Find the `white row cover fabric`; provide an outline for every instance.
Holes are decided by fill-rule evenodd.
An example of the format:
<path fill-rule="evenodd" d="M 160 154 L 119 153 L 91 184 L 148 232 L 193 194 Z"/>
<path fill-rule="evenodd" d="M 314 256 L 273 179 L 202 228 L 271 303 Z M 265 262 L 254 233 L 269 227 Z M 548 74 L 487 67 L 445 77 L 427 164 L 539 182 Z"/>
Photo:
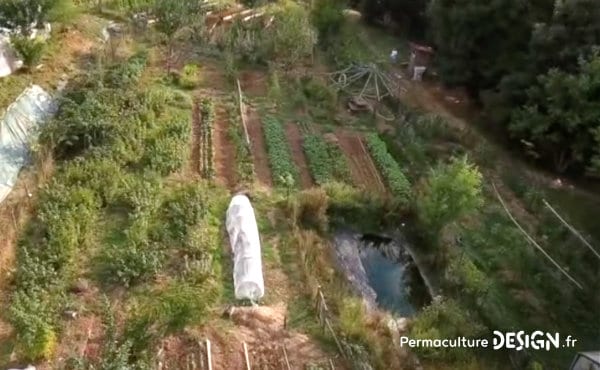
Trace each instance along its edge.
<path fill-rule="evenodd" d="M 10 36 L 20 33 L 18 29 L 0 28 L 0 77 L 4 77 L 10 75 L 23 66 L 23 61 L 18 58 L 17 54 L 10 44 Z M 38 39 L 42 41 L 47 41 L 50 37 L 52 28 L 50 23 L 44 23 L 44 28 L 35 28 L 37 21 L 31 24 L 29 35 L 30 39 Z"/>
<path fill-rule="evenodd" d="M 0 204 L 10 192 L 16 181 L 20 170 L 25 164 L 28 158 L 29 146 L 31 139 L 41 124 L 47 120 L 57 109 L 51 96 L 39 86 L 33 85 L 26 89 L 8 108 L 0 123 Z"/>
<path fill-rule="evenodd" d="M 249 199 L 244 195 L 237 195 L 232 198 L 227 212 L 226 221 L 226 225 L 233 254 L 234 265 L 233 272 L 235 295 L 236 299 L 249 299 L 255 302 L 264 296 L 264 283 L 262 269 L 260 237 L 254 211 Z"/>
<path fill-rule="evenodd" d="M 10 45 L 9 37 L 4 35 L 0 34 L 0 77 L 4 77 L 9 75 L 17 70 L 23 66 L 23 62 L 17 58 L 16 54 Z"/>

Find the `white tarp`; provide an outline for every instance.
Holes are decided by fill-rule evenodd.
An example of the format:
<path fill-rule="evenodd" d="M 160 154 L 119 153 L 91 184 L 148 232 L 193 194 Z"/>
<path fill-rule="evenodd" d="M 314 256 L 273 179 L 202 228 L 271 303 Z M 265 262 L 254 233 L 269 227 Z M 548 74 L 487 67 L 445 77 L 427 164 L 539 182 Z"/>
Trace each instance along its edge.
<path fill-rule="evenodd" d="M 36 85 L 32 85 L 24 90 L 24 92 L 9 106 L 0 123 L 0 204 L 10 192 L 16 181 L 20 170 L 25 164 L 28 158 L 28 154 L 31 137 L 39 126 L 55 112 L 55 106 L 51 96 L 40 87 Z"/>
<path fill-rule="evenodd" d="M 18 34 L 20 30 L 16 29 L 0 28 L 0 77 L 4 77 L 10 75 L 23 66 L 23 61 L 19 59 L 17 54 L 10 44 L 10 39 L 11 35 Z M 50 38 L 52 28 L 50 23 L 44 23 L 44 28 L 35 28 L 38 22 L 34 22 L 31 26 L 29 34 L 29 39 L 37 39 L 44 42 Z"/>
<path fill-rule="evenodd" d="M 10 45 L 9 37 L 4 35 L 0 34 L 0 77 L 4 77 L 10 75 L 22 66 L 22 61 L 17 58 L 16 54 Z"/>
<path fill-rule="evenodd" d="M 227 212 L 226 225 L 232 250 L 234 263 L 233 272 L 235 295 L 236 299 L 249 299 L 254 302 L 263 297 L 264 293 L 264 283 L 262 271 L 261 250 L 260 239 L 254 211 L 249 199 L 244 195 L 237 195 L 232 198 Z"/>

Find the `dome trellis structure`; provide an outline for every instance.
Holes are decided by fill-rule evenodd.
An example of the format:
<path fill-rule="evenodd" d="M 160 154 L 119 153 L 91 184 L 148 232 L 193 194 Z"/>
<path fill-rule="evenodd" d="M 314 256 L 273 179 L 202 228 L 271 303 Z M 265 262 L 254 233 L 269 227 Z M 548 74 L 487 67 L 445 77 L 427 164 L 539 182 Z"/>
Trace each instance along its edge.
<path fill-rule="evenodd" d="M 342 90 L 359 99 L 371 99 L 379 102 L 387 96 L 395 96 L 396 92 L 399 88 L 397 80 L 388 73 L 382 69 L 375 63 L 369 63 L 367 64 L 354 64 L 342 70 L 334 72 L 329 75 L 334 87 L 338 90 Z"/>

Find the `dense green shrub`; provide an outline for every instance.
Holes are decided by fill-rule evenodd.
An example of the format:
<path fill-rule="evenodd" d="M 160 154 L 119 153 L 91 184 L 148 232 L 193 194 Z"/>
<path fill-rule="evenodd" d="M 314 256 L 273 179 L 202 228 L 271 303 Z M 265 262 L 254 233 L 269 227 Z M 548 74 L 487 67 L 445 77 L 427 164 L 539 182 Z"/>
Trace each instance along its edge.
<path fill-rule="evenodd" d="M 139 80 L 146 66 L 148 59 L 148 55 L 147 51 L 141 51 L 130 57 L 126 63 L 118 64 L 110 68 L 105 77 L 105 81 L 109 87 L 121 88 L 133 85 Z"/>
<path fill-rule="evenodd" d="M 75 91 L 66 93 L 59 103 L 59 108 L 55 118 L 41 134 L 41 142 L 52 147 L 57 157 L 62 158 L 75 156 L 90 148 L 104 145 L 114 137 L 115 132 L 112 119 L 116 119 L 116 112 L 111 112 L 112 98 L 110 92 L 98 90 L 94 91 L 89 90 L 85 92 Z"/>
<path fill-rule="evenodd" d="M 357 298 L 345 298 L 340 306 L 339 322 L 342 332 L 351 339 L 360 340 L 365 338 L 366 334 L 366 310 L 363 301 Z"/>
<path fill-rule="evenodd" d="M 319 231 L 326 231 L 328 227 L 328 217 L 327 213 L 329 205 L 329 198 L 325 190 L 318 188 L 313 188 L 299 193 L 295 197 L 288 200 L 288 212 L 290 217 L 295 223 L 308 228 L 313 228 Z"/>
<path fill-rule="evenodd" d="M 163 267 L 165 259 L 164 253 L 156 244 L 128 235 L 124 245 L 111 245 L 106 247 L 102 252 L 100 259 L 100 277 L 104 283 L 117 284 L 127 287 L 152 278 Z"/>
<path fill-rule="evenodd" d="M 199 74 L 199 67 L 195 64 L 186 64 L 183 69 L 179 77 L 179 84 L 184 88 L 189 89 L 193 89 L 198 85 L 200 77 Z"/>
<path fill-rule="evenodd" d="M 284 128 L 278 120 L 272 116 L 268 116 L 263 121 L 263 126 L 267 149 L 274 183 L 283 187 L 289 186 L 285 180 L 290 175 L 294 180 L 298 179 L 298 171 L 293 161 L 285 134 Z"/>
<path fill-rule="evenodd" d="M 13 296 L 8 315 L 10 321 L 17 333 L 18 338 L 19 348 L 25 358 L 29 360 L 38 360 L 44 358 L 49 358 L 53 352 L 57 344 L 57 337 L 54 326 L 55 320 L 55 306 L 54 302 L 50 302 L 46 294 L 38 289 L 27 293 L 18 290 Z"/>
<path fill-rule="evenodd" d="M 337 99 L 337 92 L 329 86 L 324 81 L 311 77 L 305 77 L 300 80 L 300 85 L 305 101 L 305 106 L 309 111 L 313 117 L 321 119 L 331 119 L 331 112 L 336 111 Z"/>
<path fill-rule="evenodd" d="M 224 35 L 221 41 L 221 45 L 225 53 L 251 63 L 261 63 L 265 64 L 272 61 L 290 66 L 311 55 L 318 36 L 310 23 L 308 11 L 301 5 L 291 1 L 285 1 L 272 6 L 267 10 L 274 20 L 271 26 L 267 29 L 259 19 L 247 21 L 235 20 Z"/>
<path fill-rule="evenodd" d="M 330 38 L 338 34 L 345 19 L 343 12 L 344 8 L 344 1 L 338 0 L 318 0 L 313 2 L 311 17 L 313 24 L 319 33 L 319 41 L 329 41 Z"/>
<path fill-rule="evenodd" d="M 94 231 L 100 205 L 98 199 L 92 190 L 80 187 L 72 187 L 54 182 L 44 189 L 40 197 L 37 219 L 41 222 L 45 234 L 44 245 L 40 247 L 40 252 L 44 259 L 50 262 L 60 271 L 63 267 L 68 265 L 75 256 L 78 248 L 88 243 Z"/>
<path fill-rule="evenodd" d="M 450 261 L 446 270 L 446 280 L 462 288 L 469 294 L 480 297 L 487 293 L 490 286 L 490 282 L 483 271 L 481 271 L 467 255 L 462 254 L 459 256 L 454 256 Z"/>
<path fill-rule="evenodd" d="M 64 287 L 79 249 L 89 243 L 94 232 L 100 206 L 100 199 L 93 191 L 78 184 L 60 182 L 60 177 L 51 182 L 41 190 L 37 217 L 20 240 L 17 255 L 15 279 L 15 289 L 9 311 L 9 319 L 17 330 L 18 345 L 26 358 L 35 359 L 50 356 L 56 344 L 55 311 L 53 303 L 59 293 Z M 63 177 L 63 181 L 69 178 Z"/>
<path fill-rule="evenodd" d="M 303 146 L 313 178 L 317 184 L 322 185 L 331 181 L 350 182 L 350 171 L 346 160 L 343 154 L 337 145 L 325 141 L 321 135 L 312 134 L 304 136 L 303 142 Z"/>
<path fill-rule="evenodd" d="M 407 203 L 411 198 L 411 186 L 404 174 L 401 168 L 393 157 L 389 153 L 386 144 L 381 140 L 377 134 L 371 134 L 366 137 L 366 144 L 377 166 L 382 173 L 393 195 L 399 199 L 402 202 Z"/>
<path fill-rule="evenodd" d="M 435 301 L 418 314 L 410 330 L 410 335 L 412 339 L 445 339 L 461 337 L 472 338 L 478 338 L 483 334 L 485 329 L 468 311 L 461 307 L 454 301 L 448 299 Z M 452 361 L 464 361 L 469 359 L 472 355 L 467 348 L 452 348 L 422 346 L 414 348 L 418 353 L 425 358 L 437 360 Z"/>
<path fill-rule="evenodd" d="M 163 175 L 168 175 L 180 169 L 186 161 L 186 144 L 175 138 L 169 137 L 157 137 L 149 140 L 144 154 L 141 160 L 141 165 Z"/>
<path fill-rule="evenodd" d="M 113 202 L 121 186 L 121 179 L 125 176 L 124 172 L 120 166 L 112 160 L 103 158 L 92 158 L 85 160 L 78 158 L 79 159 L 66 163 L 58 172 L 55 176 L 60 182 L 75 186 L 85 186 L 94 192 L 102 201 L 105 205 Z"/>
<path fill-rule="evenodd" d="M 25 240 L 20 240 L 17 258 L 18 263 L 14 278 L 15 285 L 21 292 L 29 292 L 38 289 L 44 290 L 52 288 L 54 286 L 61 286 L 64 282 L 61 269 L 53 264 L 49 259 L 44 258 L 44 251 L 39 249 L 45 249 L 47 245 Z"/>
<path fill-rule="evenodd" d="M 45 47 L 45 42 L 36 38 L 31 40 L 29 37 L 23 36 L 17 35 L 19 36 L 12 36 L 10 40 L 11 45 L 17 53 L 22 60 L 24 66 L 30 69 L 36 67 L 39 63 L 43 55 Z"/>
<path fill-rule="evenodd" d="M 371 62 L 375 59 L 372 54 L 368 52 L 369 49 L 362 43 L 359 37 L 357 37 L 356 28 L 351 26 L 350 24 L 343 24 L 335 38 L 336 39 L 329 43 L 328 54 L 338 69 L 346 68 L 351 65 L 357 63 L 359 64 L 364 63 Z"/>
<path fill-rule="evenodd" d="M 189 227 L 197 225 L 202 218 L 206 215 L 206 205 L 207 201 L 202 189 L 198 185 L 193 184 L 183 186 L 174 190 L 164 202 L 161 206 L 161 213 L 164 224 L 173 240 L 183 241 L 188 234 Z"/>
<path fill-rule="evenodd" d="M 466 157 L 454 158 L 449 164 L 440 164 L 431 171 L 424 188 L 417 198 L 417 205 L 420 219 L 435 233 L 448 224 L 475 211 L 483 204 L 482 187 L 482 176 L 476 166 L 468 162 Z"/>
<path fill-rule="evenodd" d="M 240 59 L 245 62 L 254 63 L 266 63 L 269 59 L 271 55 L 271 45 L 267 34 L 264 30 L 261 22 L 257 20 L 251 20 L 246 23 L 237 18 L 227 30 L 221 41 L 221 46 L 224 50 L 225 62 L 225 70 L 228 71 L 228 75 L 234 75 L 236 71 L 236 61 Z"/>
<path fill-rule="evenodd" d="M 119 185 L 119 191 L 115 198 L 115 205 L 126 207 L 135 214 L 139 213 L 152 212 L 158 209 L 160 205 L 160 194 L 162 187 L 159 175 L 155 173 L 150 172 L 139 175 L 128 175 L 124 177 Z"/>
<path fill-rule="evenodd" d="M 272 41 L 273 52 L 276 59 L 289 66 L 299 62 L 304 58 L 312 55 L 314 45 L 317 43 L 317 34 L 310 22 L 310 17 L 305 7 L 293 1 L 286 1 L 279 4 L 273 8 L 273 15 L 275 20 L 272 28 L 267 31 Z"/>

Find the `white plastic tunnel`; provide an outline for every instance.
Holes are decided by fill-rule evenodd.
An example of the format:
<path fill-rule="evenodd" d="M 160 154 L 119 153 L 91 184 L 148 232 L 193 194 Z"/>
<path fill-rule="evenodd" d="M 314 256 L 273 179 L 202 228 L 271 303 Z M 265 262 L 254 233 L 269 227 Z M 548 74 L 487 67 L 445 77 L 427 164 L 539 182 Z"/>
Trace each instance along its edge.
<path fill-rule="evenodd" d="M 232 198 L 227 212 L 226 221 L 226 225 L 233 254 L 233 274 L 235 295 L 236 299 L 248 299 L 255 302 L 264 296 L 264 283 L 262 269 L 260 237 L 254 211 L 249 199 L 244 195 L 236 195 Z"/>

